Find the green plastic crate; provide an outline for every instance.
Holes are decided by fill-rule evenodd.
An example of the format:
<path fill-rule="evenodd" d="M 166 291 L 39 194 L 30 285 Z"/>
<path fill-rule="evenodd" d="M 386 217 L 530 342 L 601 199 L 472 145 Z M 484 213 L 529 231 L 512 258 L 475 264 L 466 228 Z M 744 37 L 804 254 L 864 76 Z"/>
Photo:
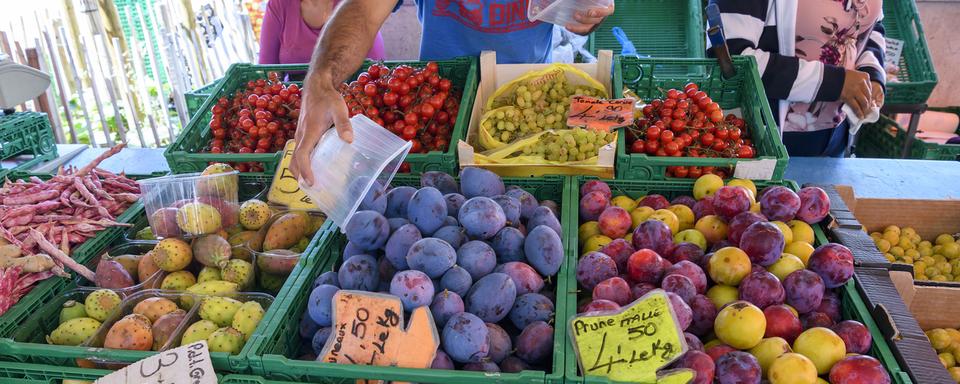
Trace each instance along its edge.
<path fill-rule="evenodd" d="M 877 158 L 900 158 L 907 135 L 907 129 L 901 126 L 895 121 L 882 114 L 878 122 L 864 125 L 859 133 L 855 152 L 858 157 Z M 908 158 L 916 159 L 960 161 L 960 144 L 943 144 L 929 143 L 914 138 Z M 960 115 L 960 107 L 946 107 L 942 108 L 929 108 L 930 111 L 948 112 Z M 960 126 L 955 133 L 960 134 Z"/>
<path fill-rule="evenodd" d="M 0 114 L 0 159 L 7 159 L 18 155 L 27 153 L 33 155 L 33 158 L 11 169 L 15 170 L 28 170 L 41 163 L 55 159 L 58 155 L 54 135 L 47 114 L 36 112 L 17 112 L 10 114 Z"/>
<path fill-rule="evenodd" d="M 266 174 L 272 175 L 279 163 L 282 152 L 263 154 L 221 154 L 199 153 L 209 141 L 212 134 L 208 125 L 211 118 L 210 110 L 220 97 L 228 95 L 250 80 L 265 78 L 270 71 L 285 72 L 303 72 L 307 70 L 308 65 L 268 65 L 234 64 L 228 70 L 222 81 L 217 84 L 208 99 L 200 106 L 199 113 L 192 116 L 190 121 L 174 143 L 169 146 L 164 152 L 173 173 L 188 173 L 202 171 L 211 161 L 228 162 L 263 162 Z M 437 61 L 441 76 L 450 79 L 454 89 L 462 90 L 459 113 L 451 136 L 450 145 L 446 152 L 435 151 L 424 154 L 409 154 L 404 161 L 410 164 L 411 172 L 442 171 L 454 174 L 457 168 L 456 142 L 464 138 L 470 118 L 470 112 L 476 92 L 478 76 L 476 57 L 461 57 L 456 59 Z M 425 62 L 406 62 L 398 61 L 384 63 L 391 67 L 402 64 L 421 67 Z M 352 78 L 376 62 L 366 61 Z"/>
<path fill-rule="evenodd" d="M 918 10 L 914 0 L 888 0 L 883 2 L 884 24 L 886 37 L 905 41 L 899 63 L 899 69 L 896 83 L 889 78 L 886 84 L 885 104 L 917 104 L 926 102 L 938 82 L 938 77 L 926 41 Z"/>
<path fill-rule="evenodd" d="M 588 37 L 587 48 L 595 56 L 599 50 L 611 50 L 616 54 L 621 53 L 622 47 L 612 32 L 612 28 L 619 26 L 633 43 L 639 55 L 674 58 L 703 58 L 706 50 L 703 10 L 699 0 L 616 0 L 614 14 L 606 18 L 602 24 Z"/>
<path fill-rule="evenodd" d="M 714 59 L 645 59 L 617 56 L 614 63 L 613 86 L 615 95 L 621 94 L 624 88 L 629 88 L 645 101 L 663 97 L 661 90 L 673 88 L 682 89 L 685 84 L 694 82 L 726 111 L 739 107 L 758 155 L 753 159 L 719 158 L 663 157 L 629 153 L 625 134 L 618 135 L 616 167 L 617 178 L 632 180 L 661 180 L 672 179 L 665 174 L 668 166 L 713 166 L 719 168 L 731 168 L 741 162 L 765 160 L 776 162 L 771 180 L 783 180 L 788 160 L 787 151 L 781 140 L 776 121 L 773 116 L 760 78 L 755 59 L 749 56 L 736 56 L 732 59 L 738 74 L 729 79 L 722 79 L 718 62 Z M 691 75 L 699 72 L 703 75 Z"/>
<path fill-rule="evenodd" d="M 913 383 L 906 372 L 901 370 L 898 362 L 873 318 L 865 302 L 858 291 L 855 279 L 851 279 L 845 286 L 839 289 L 842 302 L 841 311 L 844 319 L 852 319 L 862 322 L 870 331 L 873 338 L 870 355 L 880 360 L 891 376 L 893 383 L 905 384 Z M 670 199 L 680 195 L 692 195 L 694 181 L 637 181 L 605 180 L 615 195 L 622 194 L 635 198 L 652 193 L 661 194 Z M 581 376 L 571 340 L 567 345 L 566 379 L 568 383 L 612 383 L 611 381 L 599 376 Z M 564 321 L 566 323 L 576 314 L 578 290 L 574 281 L 568 293 L 567 307 L 571 309 Z M 755 186 L 759 189 L 776 185 L 785 186 L 796 191 L 800 188 L 795 182 L 788 180 L 779 181 L 758 181 Z M 579 196 L 580 187 L 584 182 L 598 178 L 581 176 L 576 178 L 571 178 L 568 194 Z M 816 245 L 828 242 L 826 235 L 820 225 L 813 225 Z M 567 222 L 579 223 L 579 210 L 571 210 L 564 213 L 570 216 L 565 218 Z M 575 266 L 579 258 L 578 252 L 573 252 L 568 255 L 567 262 L 571 267 Z M 578 231 L 569 231 L 571 237 L 568 241 L 572 244 L 578 244 Z"/>
<path fill-rule="evenodd" d="M 79 380 L 94 381 L 113 372 L 109 370 L 95 369 L 88 369 L 73 367 L 56 366 L 33 364 L 29 364 L 10 362 L 0 362 L 0 379 L 3 383 L 42 384 L 59 384 L 63 380 Z"/>
<path fill-rule="evenodd" d="M 301 382 L 332 383 L 352 383 L 359 378 L 407 381 L 425 383 L 477 383 L 486 382 L 509 383 L 559 383 L 563 382 L 564 350 L 567 332 L 564 328 L 556 329 L 554 335 L 554 352 L 551 372 L 535 371 L 526 371 L 519 373 L 488 374 L 477 372 L 346 365 L 297 360 L 302 342 L 299 335 L 299 319 L 305 310 L 313 280 L 321 273 L 332 269 L 341 262 L 342 249 L 346 242 L 345 236 L 332 226 L 330 235 L 313 264 L 303 265 L 304 269 L 297 277 L 297 282 L 287 285 L 279 295 L 277 302 L 285 309 L 271 320 L 270 330 L 261 337 L 251 338 L 250 343 L 256 343 L 257 347 L 250 357 L 255 373 L 271 379 Z M 539 199 L 550 199 L 562 204 L 561 211 L 576 209 L 566 193 L 567 179 L 558 175 L 543 178 L 503 179 L 507 185 L 517 185 L 527 190 Z M 558 318 L 565 318 L 568 310 L 562 295 L 575 284 L 572 270 L 564 264 L 555 279 L 557 298 L 555 310 Z M 408 175 L 399 175 L 392 181 L 394 186 L 406 185 L 419 186 L 419 178 Z M 567 215 L 560 217 L 565 233 L 563 238 L 569 238 L 568 232 L 576 231 L 576 226 L 564 220 Z M 261 360 L 258 368 L 255 361 L 258 355 Z"/>
<path fill-rule="evenodd" d="M 223 79 L 217 79 L 210 83 L 184 94 L 185 101 L 189 117 L 192 117 L 197 114 L 205 100 L 209 97 L 216 87 Z"/>
<path fill-rule="evenodd" d="M 155 71 L 159 71 L 160 83 L 167 83 L 167 75 L 164 68 L 161 53 L 162 46 L 158 42 L 162 39 L 154 34 L 153 6 L 158 2 L 154 0 L 114 0 L 114 4 L 116 8 L 122 33 L 127 44 L 136 41 L 152 45 L 155 56 L 153 61 L 160 68 L 155 68 L 150 59 L 148 47 L 143 46 L 139 47 L 145 69 L 146 75 L 153 76 Z M 144 23 L 148 33 L 145 35 L 142 28 Z M 129 14 L 133 24 L 128 23 L 127 14 Z M 143 22 L 141 23 L 140 16 L 142 12 Z M 140 8 L 140 12 L 137 11 L 137 4 Z"/>

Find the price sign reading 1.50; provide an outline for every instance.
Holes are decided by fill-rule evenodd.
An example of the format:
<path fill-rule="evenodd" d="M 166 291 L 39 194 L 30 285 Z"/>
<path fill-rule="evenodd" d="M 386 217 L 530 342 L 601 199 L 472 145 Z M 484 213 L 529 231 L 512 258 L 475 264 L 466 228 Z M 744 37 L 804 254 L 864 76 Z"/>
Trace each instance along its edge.
<path fill-rule="evenodd" d="M 309 209 L 313 209 L 317 208 L 313 202 L 299 186 L 297 179 L 289 168 L 292 158 L 292 154 L 295 147 L 295 140 L 289 140 L 286 144 L 283 151 L 283 156 L 277 169 L 270 189 L 267 197 L 268 201 L 272 203 L 286 206 L 290 208 Z"/>

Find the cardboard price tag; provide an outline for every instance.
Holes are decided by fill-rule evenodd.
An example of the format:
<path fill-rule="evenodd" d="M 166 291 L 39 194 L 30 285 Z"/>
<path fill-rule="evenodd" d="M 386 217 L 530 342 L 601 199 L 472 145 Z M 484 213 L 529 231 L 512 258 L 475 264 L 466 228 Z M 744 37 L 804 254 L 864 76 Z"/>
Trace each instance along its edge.
<path fill-rule="evenodd" d="M 186 384 L 217 384 L 217 378 L 212 365 L 206 340 L 202 340 L 188 345 L 161 352 L 120 369 L 95 381 L 95 384 L 167 384 L 171 383 Z"/>
<path fill-rule="evenodd" d="M 570 97 L 571 103 L 567 118 L 567 125 L 571 127 L 586 127 L 590 129 L 608 132 L 615 128 L 633 124 L 634 108 L 635 100 L 631 98 L 613 99 L 601 99 L 580 95 Z"/>
<path fill-rule="evenodd" d="M 299 187 L 298 180 L 289 169 L 295 144 L 295 140 L 288 140 L 283 150 L 283 156 L 274 176 L 267 198 L 270 203 L 282 205 L 292 208 L 307 209 L 317 209 L 317 207 L 306 193 Z"/>
<path fill-rule="evenodd" d="M 412 312 L 409 326 L 404 327 L 403 308 L 400 299 L 395 296 L 361 291 L 341 290 L 333 296 L 333 332 L 323 348 L 320 361 L 331 363 L 404 367 L 411 368 L 430 368 L 439 345 L 439 336 L 431 313 L 428 307 L 418 307 Z M 357 380 L 358 383 L 378 383 L 382 381 Z"/>
<path fill-rule="evenodd" d="M 585 375 L 604 376 L 612 380 L 619 381 L 652 383 L 658 381 L 657 371 L 682 355 L 687 349 L 683 333 L 679 326 L 664 290 L 656 289 L 617 311 L 575 317 L 571 319 L 569 325 L 581 372 Z M 673 374 L 669 374 L 670 382 L 677 382 Z M 666 376 L 659 379 L 666 381 Z"/>

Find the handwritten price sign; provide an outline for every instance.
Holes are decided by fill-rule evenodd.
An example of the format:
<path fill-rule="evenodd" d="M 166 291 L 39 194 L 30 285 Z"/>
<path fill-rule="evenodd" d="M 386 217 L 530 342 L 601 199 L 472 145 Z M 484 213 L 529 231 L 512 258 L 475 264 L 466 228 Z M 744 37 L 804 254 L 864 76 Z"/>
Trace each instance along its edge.
<path fill-rule="evenodd" d="M 615 99 L 600 99 L 587 96 L 578 95 L 571 97 L 570 109 L 567 118 L 567 125 L 573 127 L 586 127 L 590 129 L 608 132 L 615 128 L 633 124 L 634 108 L 635 100 L 631 98 Z"/>
<path fill-rule="evenodd" d="M 173 383 L 196 384 L 217 384 L 217 378 L 210 359 L 207 342 L 202 340 L 188 345 L 158 353 L 152 356 L 129 365 L 122 369 L 96 380 L 94 384 L 162 384 Z"/>
<path fill-rule="evenodd" d="M 290 208 L 309 209 L 316 209 L 317 207 L 306 193 L 299 187 L 297 179 L 289 168 L 292 158 L 292 154 L 295 147 L 295 140 L 289 140 L 286 144 L 283 151 L 283 156 L 277 169 L 267 197 L 268 201 L 272 203 L 286 206 Z"/>
<path fill-rule="evenodd" d="M 327 341 L 321 354 L 323 362 L 347 364 L 406 367 L 410 368 L 430 368 L 440 341 L 433 318 L 428 307 L 418 307 L 412 312 L 409 326 L 404 328 L 402 303 L 397 296 L 358 291 L 342 290 L 333 296 L 333 333 Z M 358 383 L 378 383 L 382 381 L 357 380 Z"/>
<path fill-rule="evenodd" d="M 685 371 L 670 372 L 665 376 L 658 377 L 657 370 L 665 366 L 683 354 L 687 348 L 682 330 L 677 326 L 677 321 L 664 291 L 657 289 L 615 312 L 575 317 L 570 321 L 570 332 L 573 338 L 581 371 L 585 375 L 604 376 L 617 381 L 640 382 L 687 382 L 679 380 Z"/>

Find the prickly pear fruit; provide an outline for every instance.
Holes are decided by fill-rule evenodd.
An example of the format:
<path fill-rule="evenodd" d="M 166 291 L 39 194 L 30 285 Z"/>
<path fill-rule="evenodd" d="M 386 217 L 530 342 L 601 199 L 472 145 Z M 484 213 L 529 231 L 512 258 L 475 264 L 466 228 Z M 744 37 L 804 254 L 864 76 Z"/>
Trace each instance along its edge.
<path fill-rule="evenodd" d="M 250 249 L 260 250 L 262 241 L 258 237 L 256 231 L 242 231 L 229 237 L 228 242 L 232 248 L 231 252 L 234 259 L 251 260 L 251 254 Z"/>
<path fill-rule="evenodd" d="M 263 250 L 266 251 L 277 249 L 286 249 L 291 247 L 297 243 L 301 237 L 303 237 L 308 226 L 306 214 L 301 213 L 285 213 L 271 224 L 266 233 L 263 244 Z"/>
<path fill-rule="evenodd" d="M 244 344 L 243 334 L 239 331 L 231 327 L 224 327 L 218 329 L 211 334 L 207 339 L 209 350 L 211 352 L 226 352 L 232 354 L 236 354 L 240 352 Z"/>
<path fill-rule="evenodd" d="M 108 289 L 100 289 L 91 293 L 86 297 L 84 305 L 85 311 L 89 317 L 102 322 L 102 321 L 106 320 L 110 313 L 120 305 L 121 297 L 115 292 Z"/>
<path fill-rule="evenodd" d="M 122 264 L 114 260 L 107 258 L 101 258 L 96 267 L 94 283 L 98 287 L 112 289 L 120 289 L 130 287 L 135 284 L 134 280 Z"/>
<path fill-rule="evenodd" d="M 193 254 L 197 261 L 206 266 L 222 268 L 226 261 L 230 259 L 232 252 L 232 247 L 226 239 L 218 235 L 206 235 L 193 240 L 192 248 Z"/>
<path fill-rule="evenodd" d="M 243 303 L 234 299 L 223 297 L 217 297 L 206 297 L 202 299 L 199 310 L 199 315 L 202 319 L 212 321 L 222 327 L 230 325 L 234 316 L 242 305 Z"/>
<path fill-rule="evenodd" d="M 162 316 L 168 313 L 178 310 L 177 304 L 167 298 L 159 297 L 151 297 L 141 301 L 135 305 L 132 311 L 134 313 L 143 315 L 149 319 L 152 324 L 154 322 Z"/>
<path fill-rule="evenodd" d="M 160 241 L 155 247 L 153 251 L 153 257 L 154 261 L 159 268 L 168 272 L 173 272 L 181 270 L 187 267 L 193 259 L 193 253 L 189 244 L 182 240 L 177 238 L 167 238 Z"/>
<path fill-rule="evenodd" d="M 252 286 L 254 279 L 254 272 L 253 265 L 247 261 L 236 259 L 231 259 L 226 263 L 221 272 L 222 280 L 232 282 L 238 284 L 241 290 L 243 290 Z"/>
<path fill-rule="evenodd" d="M 258 254 L 257 261 L 258 266 L 263 272 L 279 275 L 286 275 L 290 273 L 296 265 L 299 260 L 299 254 L 295 252 L 285 249 L 276 249 Z"/>
<path fill-rule="evenodd" d="M 252 199 L 241 204 L 239 214 L 239 221 L 242 226 L 248 230 L 258 230 L 267 222 L 270 217 L 271 213 L 270 209 L 267 203 L 256 199 Z"/>
<path fill-rule="evenodd" d="M 197 283 L 202 283 L 208 281 L 218 280 L 222 280 L 222 276 L 221 271 L 219 268 L 204 266 L 200 271 L 197 276 Z"/>
<path fill-rule="evenodd" d="M 160 289 L 182 291 L 196 284 L 197 280 L 190 271 L 183 270 L 171 273 L 164 278 L 160 286 Z"/>
<path fill-rule="evenodd" d="M 143 256 L 141 255 L 124 254 L 126 255 L 121 255 L 113 257 L 111 259 L 121 264 L 131 277 L 136 277 L 138 270 L 138 265 L 140 258 Z"/>
<path fill-rule="evenodd" d="M 253 301 L 249 301 L 242 304 L 233 317 L 231 324 L 232 327 L 240 331 L 244 337 L 244 341 L 248 341 L 250 337 L 263 317 L 265 312 L 260 303 Z"/>
<path fill-rule="evenodd" d="M 211 196 L 223 198 L 233 198 L 235 201 L 238 191 L 238 176 L 236 174 L 229 176 L 211 177 L 199 179 L 196 186 L 197 195 L 206 196 Z M 215 163 L 208 166 L 201 172 L 201 176 L 207 176 L 226 173 L 230 173 L 235 171 L 230 165 L 223 163 Z"/>
<path fill-rule="evenodd" d="M 105 348 L 129 350 L 139 350 L 146 351 L 150 350 L 153 344 L 153 337 L 150 320 L 145 316 L 135 313 L 126 316 L 119 320 L 110 327 L 103 344 Z"/>
<path fill-rule="evenodd" d="M 67 300 L 62 306 L 60 313 L 59 320 L 59 324 L 65 323 L 67 321 L 76 318 L 84 317 L 88 317 L 84 305 L 73 300 Z"/>
<path fill-rule="evenodd" d="M 144 255 L 139 259 L 137 271 L 138 280 L 141 284 L 146 281 L 156 273 L 160 271 L 160 269 L 155 262 L 154 259 L 155 252 L 151 250 L 151 251 Z"/>
<path fill-rule="evenodd" d="M 201 340 L 207 339 L 212 333 L 218 329 L 217 325 L 211 321 L 205 320 L 201 320 L 192 324 L 185 330 L 181 340 L 181 346 L 186 345 Z"/>
<path fill-rule="evenodd" d="M 155 320 L 152 325 L 151 329 L 153 336 L 153 350 L 160 350 L 169 340 L 173 335 L 176 329 L 185 318 L 187 312 L 181 309 L 177 309 L 177 310 L 167 313 Z"/>
<path fill-rule="evenodd" d="M 286 279 L 287 275 L 279 275 L 268 273 L 259 273 L 258 280 L 260 287 L 267 291 L 275 294 L 279 292 L 283 285 Z"/>
<path fill-rule="evenodd" d="M 239 292 L 239 286 L 235 283 L 219 280 L 215 280 L 196 284 L 188 288 L 185 292 L 197 295 L 220 296 L 228 295 L 229 294 Z M 180 299 L 183 306 L 187 308 L 191 307 L 195 300 L 189 295 L 185 295 Z"/>
<path fill-rule="evenodd" d="M 67 345 L 76 346 L 81 344 L 96 333 L 102 323 L 90 317 L 77 317 L 69 320 L 59 325 L 46 339 L 49 344 L 62 345 Z"/>
<path fill-rule="evenodd" d="M 211 205 L 202 203 L 188 203 L 178 209 L 177 214 L 177 223 L 182 231 L 195 235 L 200 235 L 214 233 L 218 231 L 221 227 L 221 216 L 219 211 Z"/>
<path fill-rule="evenodd" d="M 177 208 L 171 207 L 165 207 L 158 210 L 151 214 L 150 219 L 151 226 L 147 228 L 151 230 L 151 235 L 154 239 L 157 238 L 174 237 L 180 235 L 181 231 L 177 224 Z"/>

